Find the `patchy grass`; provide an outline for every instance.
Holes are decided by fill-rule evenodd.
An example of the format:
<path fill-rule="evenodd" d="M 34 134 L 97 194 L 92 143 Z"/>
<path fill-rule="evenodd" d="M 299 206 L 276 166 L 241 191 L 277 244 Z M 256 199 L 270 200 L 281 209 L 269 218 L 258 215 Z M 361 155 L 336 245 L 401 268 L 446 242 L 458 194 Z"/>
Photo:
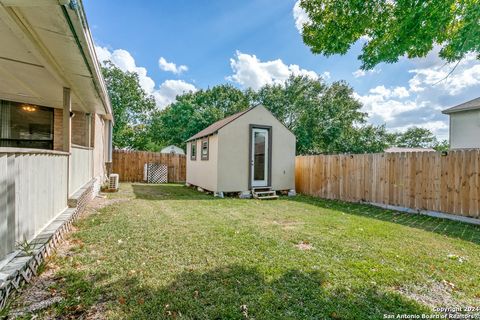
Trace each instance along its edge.
<path fill-rule="evenodd" d="M 121 184 L 121 193 L 108 195 L 112 199 L 130 198 L 130 201 L 113 201 L 111 205 L 77 223 L 78 231 L 72 236 L 70 253 L 52 258 L 50 264 L 55 266 L 57 281 L 49 288 L 65 298 L 42 314 L 46 316 L 116 318 L 139 319 L 175 318 L 204 319 L 350 319 L 383 318 L 384 314 L 411 314 L 430 313 L 433 306 L 480 306 L 480 228 L 466 224 L 427 217 L 398 213 L 370 206 L 328 201 L 301 196 L 270 201 L 231 199 L 217 199 L 179 185 L 161 185 Z"/>

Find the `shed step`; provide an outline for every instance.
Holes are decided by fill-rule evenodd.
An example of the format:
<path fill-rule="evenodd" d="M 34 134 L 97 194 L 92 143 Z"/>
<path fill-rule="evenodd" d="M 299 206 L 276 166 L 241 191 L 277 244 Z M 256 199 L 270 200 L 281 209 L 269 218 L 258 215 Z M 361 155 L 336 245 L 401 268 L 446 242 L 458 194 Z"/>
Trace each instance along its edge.
<path fill-rule="evenodd" d="M 270 194 L 274 195 L 277 193 L 274 191 L 255 191 L 254 194 L 259 195 L 266 195 Z"/>
<path fill-rule="evenodd" d="M 277 199 L 278 197 L 276 193 L 276 191 L 272 190 L 269 188 L 271 190 L 265 191 L 256 191 L 260 189 L 261 188 L 255 188 L 257 189 L 252 189 L 252 194 L 254 198 L 263 200 L 264 199 Z M 265 190 L 264 188 L 263 190 Z"/>
<path fill-rule="evenodd" d="M 276 195 L 271 195 L 273 196 L 269 196 L 257 197 L 257 199 L 262 200 L 270 200 L 277 199 L 280 197 Z"/>

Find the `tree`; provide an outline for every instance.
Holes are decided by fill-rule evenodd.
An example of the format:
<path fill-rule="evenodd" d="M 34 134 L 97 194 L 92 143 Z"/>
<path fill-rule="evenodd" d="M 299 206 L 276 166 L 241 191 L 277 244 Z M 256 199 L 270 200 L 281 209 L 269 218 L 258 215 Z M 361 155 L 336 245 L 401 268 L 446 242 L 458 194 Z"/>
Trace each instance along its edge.
<path fill-rule="evenodd" d="M 432 148 L 438 151 L 447 151 L 449 148 L 449 143 L 447 140 L 439 141 L 435 135 L 429 130 L 424 128 L 412 127 L 403 133 L 397 133 L 390 135 L 394 138 L 390 140 L 390 144 L 398 147 L 417 148 Z"/>
<path fill-rule="evenodd" d="M 177 97 L 177 101 L 166 107 L 164 110 L 155 112 L 152 116 L 150 131 L 150 136 L 152 140 L 164 145 L 168 145 L 173 144 L 184 147 L 187 139 L 211 124 L 225 117 L 248 108 L 250 104 L 247 96 L 241 90 L 237 89 L 230 85 L 220 85 L 206 90 L 202 90 L 192 93 L 187 93 Z"/>
<path fill-rule="evenodd" d="M 450 149 L 450 145 L 448 140 L 441 140 L 443 141 L 439 141 L 433 148 L 437 151 L 448 151 Z"/>
<path fill-rule="evenodd" d="M 315 80 L 304 76 L 291 76 L 283 85 L 277 84 L 263 86 L 254 96 L 254 101 L 263 105 L 269 110 L 297 136 L 297 154 L 333 153 L 356 152 L 360 153 L 367 152 L 379 152 L 384 150 L 386 135 L 385 127 L 366 126 L 366 114 L 360 111 L 361 105 L 353 96 L 353 90 L 344 82 L 335 82 L 330 85 L 325 84 L 322 79 Z"/>
<path fill-rule="evenodd" d="M 105 79 L 113 111 L 115 123 L 113 129 L 113 139 L 112 143 L 115 148 L 124 148 L 141 150 L 145 150 L 152 147 L 148 132 L 149 128 L 150 115 L 156 106 L 154 98 L 146 94 L 139 84 L 138 75 L 132 72 L 124 72 L 107 61 L 106 64 L 102 69 L 103 76 Z"/>
<path fill-rule="evenodd" d="M 395 142 L 396 147 L 417 148 L 432 148 L 438 144 L 437 138 L 433 134 L 430 130 L 423 128 L 416 127 L 412 127 L 403 133 L 398 134 Z"/>
<path fill-rule="evenodd" d="M 339 142 L 343 144 L 342 148 L 343 152 L 355 154 L 362 153 L 378 153 L 383 151 L 390 146 L 389 139 L 390 134 L 387 131 L 385 125 L 380 126 L 364 125 L 344 133 Z"/>
<path fill-rule="evenodd" d="M 480 2 L 476 0 L 435 0 L 411 1 L 369 0 L 365 1 L 353 0 L 301 0 L 301 6 L 307 12 L 310 21 L 303 26 L 303 40 L 311 49 L 312 53 L 328 55 L 345 54 L 355 42 L 362 38 L 366 40 L 359 58 L 362 62 L 362 69 L 370 69 L 382 62 L 392 63 L 397 62 L 400 57 L 406 56 L 410 58 L 426 56 L 436 44 L 441 47 L 439 55 L 449 62 L 460 61 L 467 54 L 473 52 L 480 60 Z"/>

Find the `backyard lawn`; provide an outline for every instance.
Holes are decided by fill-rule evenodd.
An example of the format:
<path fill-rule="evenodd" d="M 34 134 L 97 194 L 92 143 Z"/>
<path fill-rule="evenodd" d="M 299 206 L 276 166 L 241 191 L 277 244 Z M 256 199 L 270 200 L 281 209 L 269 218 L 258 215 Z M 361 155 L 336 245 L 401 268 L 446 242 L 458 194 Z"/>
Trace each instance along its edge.
<path fill-rule="evenodd" d="M 273 201 L 244 200 L 231 198 L 217 199 L 180 185 L 164 185 L 122 184 L 120 193 L 110 195 L 112 204 L 76 222 L 77 231 L 71 235 L 69 250 L 52 257 L 44 269 L 53 273 L 55 280 L 48 285 L 51 293 L 64 299 L 41 313 L 40 318 L 49 316 L 76 317 L 92 315 L 109 318 L 152 319 L 163 318 L 216 319 L 381 319 L 386 314 L 412 314 L 431 313 L 434 306 L 450 307 L 480 306 L 480 227 L 429 217 L 404 214 L 369 206 L 330 201 L 301 196 Z"/>

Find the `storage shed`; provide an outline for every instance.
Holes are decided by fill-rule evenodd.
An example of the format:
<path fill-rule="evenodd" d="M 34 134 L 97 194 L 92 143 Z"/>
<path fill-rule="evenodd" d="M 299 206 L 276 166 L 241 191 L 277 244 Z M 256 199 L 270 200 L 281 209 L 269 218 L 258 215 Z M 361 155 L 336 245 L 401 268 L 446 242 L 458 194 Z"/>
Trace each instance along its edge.
<path fill-rule="evenodd" d="M 257 188 L 268 188 L 272 190 L 295 190 L 295 180 L 294 176 L 295 164 L 295 150 L 296 140 L 293 134 L 263 106 L 258 105 L 218 121 L 193 136 L 187 140 L 187 184 L 193 185 L 212 192 L 245 192 Z"/>

